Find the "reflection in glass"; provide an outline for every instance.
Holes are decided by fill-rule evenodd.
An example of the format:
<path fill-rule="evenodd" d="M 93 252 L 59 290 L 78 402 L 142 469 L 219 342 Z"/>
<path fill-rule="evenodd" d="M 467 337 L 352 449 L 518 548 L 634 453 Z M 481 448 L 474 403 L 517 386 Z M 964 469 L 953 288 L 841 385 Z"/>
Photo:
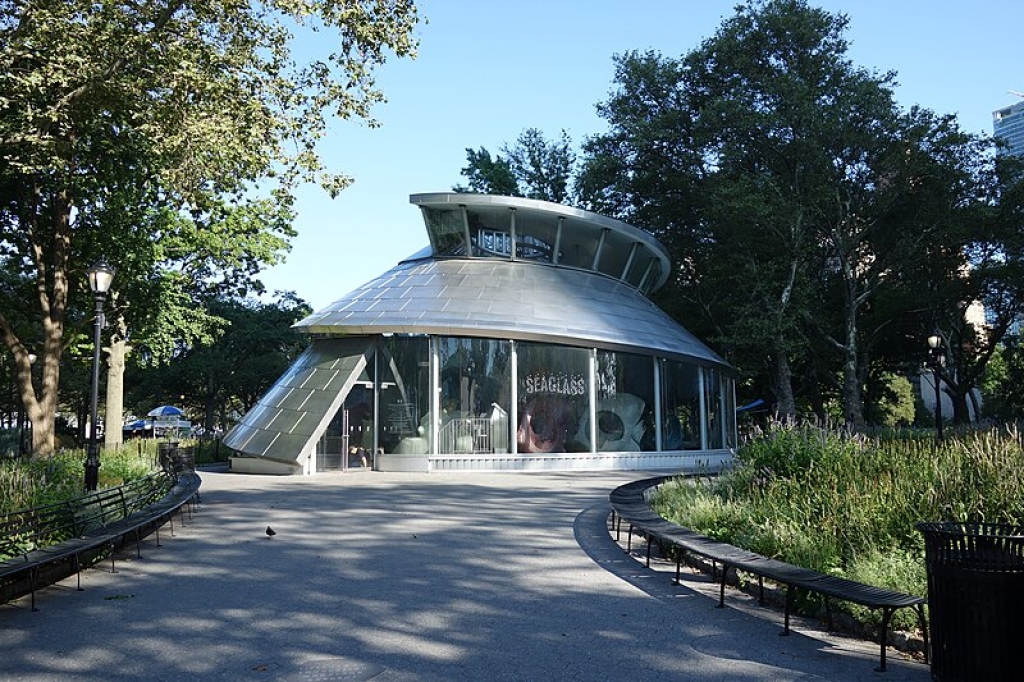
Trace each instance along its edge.
<path fill-rule="evenodd" d="M 449 210 L 445 211 L 424 207 L 422 209 L 430 241 L 435 254 L 441 256 L 450 256 L 465 255 L 465 228 L 461 211 Z"/>
<path fill-rule="evenodd" d="M 611 351 L 597 350 L 597 398 L 596 451 L 652 451 L 656 449 L 654 407 L 654 366 L 652 357 Z M 589 420 L 586 415 L 581 423 L 580 434 L 581 443 L 589 444 Z"/>
<path fill-rule="evenodd" d="M 667 451 L 701 449 L 701 427 L 699 367 L 668 360 L 663 360 L 661 376 L 662 414 L 662 450 Z"/>
<path fill-rule="evenodd" d="M 317 471 L 345 470 L 351 467 L 369 467 L 372 462 L 374 427 L 373 396 L 374 374 L 372 364 L 363 368 L 352 386 L 344 402 L 332 418 L 317 445 L 317 461 Z"/>
<path fill-rule="evenodd" d="M 439 450 L 443 453 L 489 453 L 510 451 L 510 428 L 508 417 L 510 406 L 510 367 L 511 345 L 508 341 L 451 337 L 439 339 L 441 427 L 439 435 Z"/>
<path fill-rule="evenodd" d="M 381 376 L 379 404 L 379 446 L 385 453 L 414 454 L 428 454 L 430 447 L 429 390 L 429 366 L 428 339 L 424 337 L 394 336 L 382 338 L 378 348 L 377 361 Z"/>
<path fill-rule="evenodd" d="M 589 365 L 589 350 L 533 343 L 518 343 L 517 348 L 518 370 L 519 423 L 517 431 L 517 448 L 520 453 L 541 453 L 589 451 L 588 442 L 578 440 L 579 423 L 589 410 L 588 387 Z"/>

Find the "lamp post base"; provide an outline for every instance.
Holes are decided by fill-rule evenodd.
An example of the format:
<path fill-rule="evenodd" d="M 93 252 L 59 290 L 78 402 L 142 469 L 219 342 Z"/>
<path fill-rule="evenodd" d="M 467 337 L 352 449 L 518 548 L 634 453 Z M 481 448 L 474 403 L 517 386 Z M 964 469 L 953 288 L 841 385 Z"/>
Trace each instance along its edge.
<path fill-rule="evenodd" d="M 98 476 L 100 465 L 98 453 L 94 447 L 91 446 L 84 467 L 84 483 L 86 491 L 95 491 L 98 486 Z"/>

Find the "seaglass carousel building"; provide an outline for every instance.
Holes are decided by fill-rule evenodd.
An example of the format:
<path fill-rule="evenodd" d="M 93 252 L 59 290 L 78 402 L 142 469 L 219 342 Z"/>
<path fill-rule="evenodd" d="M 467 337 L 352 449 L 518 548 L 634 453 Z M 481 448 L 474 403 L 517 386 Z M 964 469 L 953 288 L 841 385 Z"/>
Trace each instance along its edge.
<path fill-rule="evenodd" d="M 730 459 L 736 443 L 734 378 L 727 363 L 647 299 L 671 274 L 668 253 L 653 236 L 628 224 L 593 213 L 543 201 L 492 195 L 440 193 L 411 195 L 410 201 L 423 212 L 430 246 L 295 325 L 312 339 L 309 347 L 224 440 L 236 453 L 231 466 L 234 471 L 292 474 L 352 468 L 392 471 L 486 470 L 715 469 Z"/>

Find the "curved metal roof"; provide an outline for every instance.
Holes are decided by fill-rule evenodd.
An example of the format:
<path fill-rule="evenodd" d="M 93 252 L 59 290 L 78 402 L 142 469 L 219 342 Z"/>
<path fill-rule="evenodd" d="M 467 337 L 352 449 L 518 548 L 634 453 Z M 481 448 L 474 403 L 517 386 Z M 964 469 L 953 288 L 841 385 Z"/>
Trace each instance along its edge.
<path fill-rule="evenodd" d="M 464 193 L 426 193 L 410 195 L 410 202 L 422 210 L 435 257 L 494 257 L 542 262 L 559 267 L 568 267 L 600 272 L 633 285 L 648 294 L 667 282 L 671 269 L 669 253 L 654 236 L 627 223 L 595 213 L 546 201 L 517 197 Z"/>
<path fill-rule="evenodd" d="M 622 350 L 691 360 L 727 367 L 726 362 L 629 284 L 603 274 L 524 261 L 493 259 L 427 259 L 404 262 L 294 325 L 300 331 L 334 336 L 414 333 L 513 339 Z"/>

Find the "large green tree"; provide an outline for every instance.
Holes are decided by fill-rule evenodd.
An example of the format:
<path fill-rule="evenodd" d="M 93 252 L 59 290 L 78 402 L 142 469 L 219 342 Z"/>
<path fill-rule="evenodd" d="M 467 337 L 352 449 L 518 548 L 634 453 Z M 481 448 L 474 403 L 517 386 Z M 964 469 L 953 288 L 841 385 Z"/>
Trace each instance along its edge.
<path fill-rule="evenodd" d="M 573 188 L 576 171 L 576 156 L 572 142 L 566 131 L 562 130 L 557 140 L 548 140 L 539 129 L 527 128 L 520 135 L 513 146 L 503 145 L 501 153 L 493 157 L 487 149 L 482 147 L 478 150 L 467 148 L 467 165 L 461 171 L 468 181 L 468 186 L 455 186 L 454 191 L 518 196 L 564 204 L 575 203 Z"/>
<path fill-rule="evenodd" d="M 987 143 L 959 131 L 953 118 L 916 108 L 906 113 L 894 103 L 894 73 L 878 74 L 855 66 L 847 56 L 846 17 L 809 6 L 804 0 L 763 0 L 740 5 L 711 38 L 678 60 L 651 53 L 631 53 L 616 59 L 616 89 L 599 110 L 611 129 L 587 141 L 580 185 L 583 203 L 652 230 L 672 252 L 677 265 L 667 304 L 691 326 L 703 325 L 703 330 L 743 371 L 766 373 L 779 413 L 791 417 L 797 410 L 794 375 L 818 380 L 838 376 L 844 419 L 853 426 L 864 421 L 863 393 L 870 365 L 870 346 L 907 311 L 891 304 L 909 299 L 896 293 L 921 279 L 908 274 L 928 271 L 945 281 L 959 276 L 966 264 L 965 225 L 985 196 L 978 183 Z"/>
<path fill-rule="evenodd" d="M 136 414 L 143 414 L 153 406 L 184 397 L 184 406 L 202 415 L 202 424 L 208 430 L 217 425 L 227 426 L 229 414 L 247 412 L 283 373 L 307 345 L 308 340 L 294 331 L 291 326 L 312 311 L 306 303 L 292 294 L 282 294 L 273 302 L 261 302 L 251 298 L 211 298 L 203 305 L 207 314 L 221 321 L 217 330 L 206 339 L 190 344 L 179 344 L 172 363 L 152 362 L 129 373 L 129 399 Z"/>
<path fill-rule="evenodd" d="M 276 206 L 290 206 L 290 192 L 299 182 L 316 181 L 335 194 L 348 180 L 323 168 L 315 151 L 330 118 L 370 117 L 371 106 L 383 98 L 374 81 L 374 69 L 391 54 L 411 55 L 417 14 L 411 0 L 310 0 L 306 2 L 224 2 L 213 0 L 97 4 L 80 0 L 0 0 L 0 268 L 6 273 L 0 293 L 0 335 L 13 356 L 21 398 L 32 417 L 35 452 L 52 452 L 61 354 L 66 343 L 66 325 L 87 319 L 73 312 L 88 308 L 83 271 L 97 256 L 118 253 L 117 246 L 151 241 L 156 252 L 140 258 L 133 276 L 158 279 L 167 299 L 184 295 L 174 286 L 174 277 L 193 282 L 252 271 L 254 259 L 208 260 L 200 267 L 189 267 L 193 254 L 231 247 L 240 221 L 257 217 L 258 231 L 278 239 L 285 236 Z M 37 388 L 30 382 L 29 350 L 40 356 L 42 381 Z M 149 306 L 151 299 L 136 293 L 121 299 L 128 306 Z M 301 52 L 291 49 L 299 33 L 306 42 Z M 29 307 L 29 315 L 8 314 Z"/>

